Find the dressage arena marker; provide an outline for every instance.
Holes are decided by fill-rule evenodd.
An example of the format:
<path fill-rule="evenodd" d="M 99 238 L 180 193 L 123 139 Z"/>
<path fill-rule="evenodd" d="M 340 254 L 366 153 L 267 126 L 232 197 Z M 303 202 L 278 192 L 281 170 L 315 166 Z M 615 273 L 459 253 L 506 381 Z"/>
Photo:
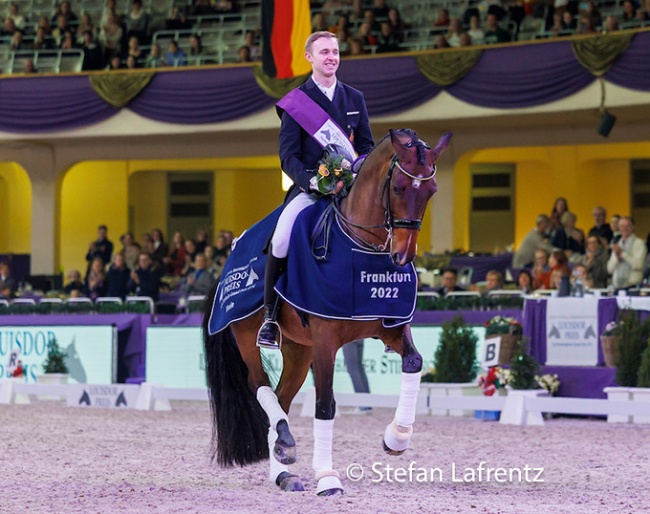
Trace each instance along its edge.
<path fill-rule="evenodd" d="M 541 413 L 604 416 L 608 416 L 608 422 L 621 422 L 650 423 L 650 401 L 636 401 L 616 399 L 600 399 L 524 396 L 514 417 L 508 416 L 508 396 L 468 396 L 450 397 L 429 395 L 428 390 L 421 389 L 418 399 L 416 412 L 420 415 L 431 415 L 432 411 L 444 409 L 481 410 L 502 411 L 503 424 L 529 425 L 544 425 Z M 170 401 L 208 401 L 209 397 L 207 388 L 166 388 L 159 384 L 145 382 L 140 385 L 136 403 L 125 407 L 140 410 L 171 410 Z M 70 394 L 78 395 L 78 384 L 34 384 L 9 379 L 0 381 L 0 404 L 30 404 L 33 397 L 56 396 L 63 399 Z M 384 395 L 365 393 L 337 393 L 336 398 L 338 407 L 356 407 L 395 408 L 398 401 L 398 395 Z M 311 388 L 305 392 L 298 393 L 292 404 L 301 406 L 300 415 L 313 417 L 315 402 L 315 389 Z M 125 384 L 112 384 L 117 387 Z"/>

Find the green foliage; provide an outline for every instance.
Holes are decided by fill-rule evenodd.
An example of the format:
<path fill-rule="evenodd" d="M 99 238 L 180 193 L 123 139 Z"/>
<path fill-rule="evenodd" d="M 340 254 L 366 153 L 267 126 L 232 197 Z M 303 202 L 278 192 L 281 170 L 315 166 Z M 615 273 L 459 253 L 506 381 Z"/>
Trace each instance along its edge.
<path fill-rule="evenodd" d="M 436 382 L 435 378 L 436 374 L 435 373 L 435 368 L 431 367 L 426 370 L 423 373 L 421 377 L 421 382 L 430 383 Z"/>
<path fill-rule="evenodd" d="M 511 378 L 509 384 L 513 389 L 525 390 L 532 389 L 538 389 L 539 385 L 537 379 L 539 372 L 540 365 L 529 352 L 526 338 L 522 338 L 518 343 L 517 350 L 512 360 L 510 369 L 511 373 Z"/>
<path fill-rule="evenodd" d="M 443 324 L 442 331 L 439 344 L 434 355 L 435 381 L 441 383 L 463 383 L 472 381 L 477 377 L 478 365 L 476 358 L 476 346 L 478 342 L 478 337 L 471 328 L 466 325 L 461 315 L 457 315 L 449 322 Z"/>
<path fill-rule="evenodd" d="M 68 373 L 68 369 L 65 363 L 65 359 L 66 353 L 62 351 L 57 342 L 56 339 L 52 339 L 49 345 L 47 358 L 43 364 L 43 369 L 45 373 Z"/>
<path fill-rule="evenodd" d="M 637 387 L 650 388 L 650 340 L 648 340 L 648 344 L 642 354 L 641 360 L 637 376 Z"/>
<path fill-rule="evenodd" d="M 617 362 L 617 372 L 616 379 L 618 384 L 623 387 L 636 387 L 641 358 L 642 354 L 647 346 L 646 342 L 648 338 L 647 334 L 648 324 L 641 324 L 635 311 L 631 310 L 624 310 L 619 315 L 619 322 L 621 329 L 621 338 L 619 344 Z"/>
<path fill-rule="evenodd" d="M 522 297 L 489 297 L 467 296 L 454 296 L 437 298 L 428 296 L 418 296 L 416 306 L 417 310 L 490 310 L 513 309 L 522 309 L 524 300 Z"/>

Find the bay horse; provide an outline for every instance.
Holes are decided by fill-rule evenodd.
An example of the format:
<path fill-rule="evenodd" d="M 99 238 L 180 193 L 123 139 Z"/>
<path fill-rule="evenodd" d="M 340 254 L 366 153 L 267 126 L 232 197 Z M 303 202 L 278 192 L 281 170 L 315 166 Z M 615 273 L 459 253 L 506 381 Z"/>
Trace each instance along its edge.
<path fill-rule="evenodd" d="M 283 302 L 278 319 L 283 333 L 282 355 L 283 369 L 275 391 L 271 387 L 256 340 L 257 332 L 263 320 L 261 309 L 211 336 L 207 327 L 215 291 L 207 302 L 203 325 L 207 379 L 210 395 L 212 422 L 212 458 L 222 466 L 245 465 L 270 458 L 270 480 L 285 491 L 303 491 L 301 478 L 290 472 L 288 466 L 296 461 L 296 444 L 289 428 L 288 412 L 292 401 L 305 380 L 311 365 L 313 371 L 316 395 L 313 462 L 318 494 L 322 496 L 342 494 L 343 486 L 332 462 L 333 427 L 336 407 L 333 391 L 333 379 L 336 353 L 345 344 L 354 340 L 371 337 L 379 339 L 402 358 L 400 394 L 394 420 L 386 427 L 382 446 L 388 454 L 399 455 L 408 447 L 415 418 L 415 408 L 422 370 L 422 358 L 414 346 L 409 324 L 385 329 L 381 319 L 368 321 L 331 319 L 310 315 L 306 327 L 294 308 Z M 418 235 L 428 202 L 436 191 L 436 160 L 449 144 L 451 133 L 444 134 L 433 150 L 410 129 L 391 130 L 372 150 L 363 163 L 349 195 L 341 201 L 337 213 L 338 221 L 350 238 L 362 249 L 378 252 L 388 252 L 393 262 L 400 267 L 410 264 L 415 256 Z"/>

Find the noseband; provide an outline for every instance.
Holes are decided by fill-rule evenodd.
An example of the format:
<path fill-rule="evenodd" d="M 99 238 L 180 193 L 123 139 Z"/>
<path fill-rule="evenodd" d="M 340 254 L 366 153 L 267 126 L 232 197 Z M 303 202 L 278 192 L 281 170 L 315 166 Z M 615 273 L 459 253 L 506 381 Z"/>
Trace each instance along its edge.
<path fill-rule="evenodd" d="M 433 164 L 431 174 L 427 177 L 421 177 L 415 176 L 405 170 L 399 162 L 398 156 L 396 154 L 392 159 L 388 169 L 387 175 L 382 194 L 382 197 L 386 196 L 385 219 L 385 225 L 388 230 L 396 229 L 402 229 L 421 230 L 422 220 L 418 220 L 399 218 L 394 218 L 391 207 L 391 202 L 390 187 L 392 180 L 394 168 L 396 168 L 414 181 L 414 188 L 417 180 L 417 187 L 419 187 L 419 183 L 433 179 L 435 177 L 437 169 L 435 164 Z"/>

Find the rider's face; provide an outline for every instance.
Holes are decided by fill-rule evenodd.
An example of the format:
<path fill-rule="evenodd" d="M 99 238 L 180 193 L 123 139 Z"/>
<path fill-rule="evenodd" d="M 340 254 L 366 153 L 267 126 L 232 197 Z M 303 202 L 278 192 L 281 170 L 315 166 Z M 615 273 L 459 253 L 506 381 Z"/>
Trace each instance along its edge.
<path fill-rule="evenodd" d="M 306 52 L 305 57 L 312 65 L 313 72 L 316 79 L 330 79 L 335 76 L 340 63 L 338 42 L 335 38 L 325 37 L 321 37 L 312 43 L 311 48 L 311 52 Z"/>

